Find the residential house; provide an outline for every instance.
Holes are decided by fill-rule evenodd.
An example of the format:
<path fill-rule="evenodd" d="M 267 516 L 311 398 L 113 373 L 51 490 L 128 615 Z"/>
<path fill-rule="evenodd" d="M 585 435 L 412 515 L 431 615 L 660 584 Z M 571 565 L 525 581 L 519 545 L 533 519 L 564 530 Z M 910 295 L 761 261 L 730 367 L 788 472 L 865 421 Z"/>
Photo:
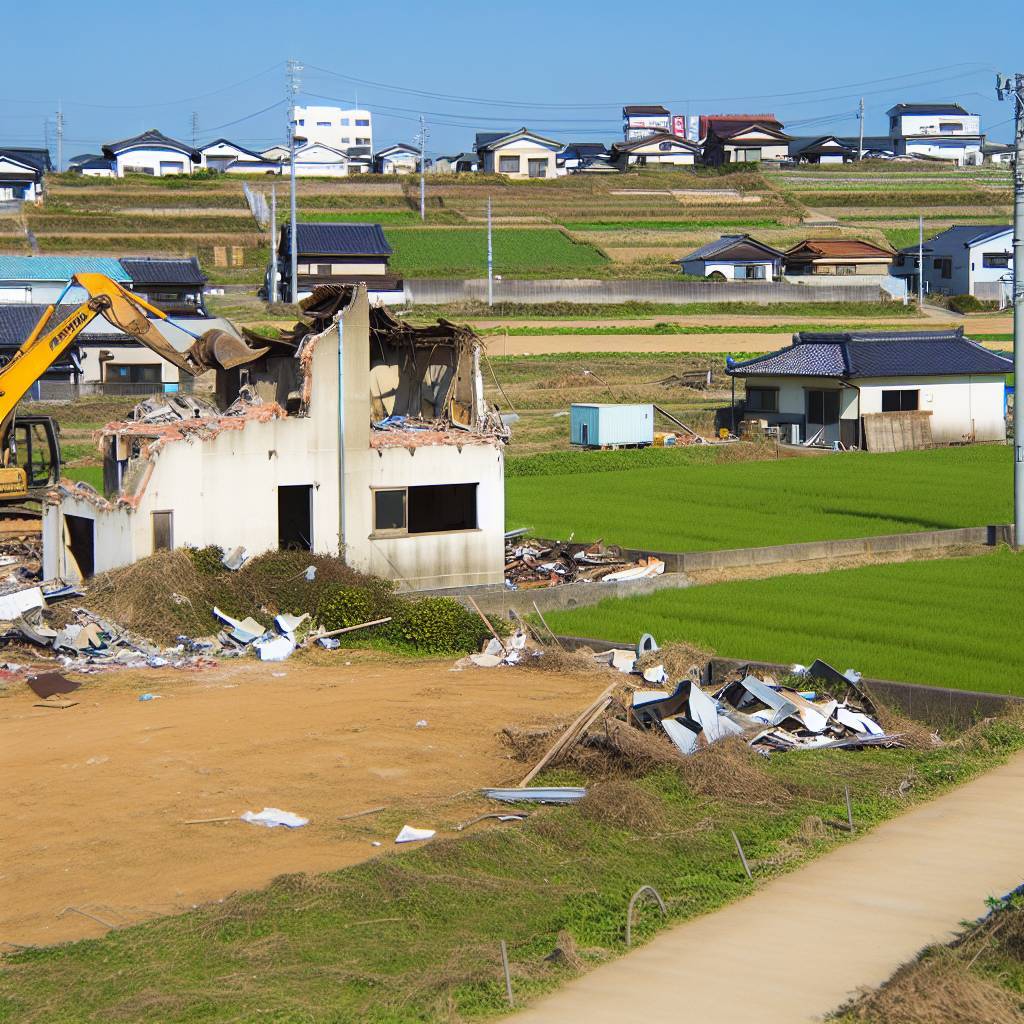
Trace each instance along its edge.
<path fill-rule="evenodd" d="M 619 142 L 613 144 L 611 158 L 620 170 L 633 166 L 693 166 L 702 152 L 699 144 L 666 132 L 656 132 L 633 141 Z"/>
<path fill-rule="evenodd" d="M 857 159 L 858 151 L 856 147 L 852 147 L 842 138 L 832 135 L 814 137 L 795 137 L 791 139 L 788 149 L 789 157 L 800 163 L 827 164 L 839 164 Z"/>
<path fill-rule="evenodd" d="M 224 138 L 220 138 L 200 147 L 201 165 L 207 169 L 229 173 L 264 173 L 279 174 L 283 172 L 280 161 L 267 158 L 262 154 L 238 145 Z"/>
<path fill-rule="evenodd" d="M 770 161 L 780 161 L 788 158 L 790 138 L 783 130 L 783 125 L 772 114 L 762 115 L 701 115 L 700 127 L 704 163 L 713 166 L 719 166 L 725 163 Z"/>
<path fill-rule="evenodd" d="M 395 174 L 414 173 L 419 169 L 420 157 L 420 150 L 410 144 L 398 143 L 378 151 L 373 158 L 374 169 L 376 173 L 385 174 Z"/>
<path fill-rule="evenodd" d="M 393 292 L 401 289 L 403 283 L 388 269 L 392 250 L 380 225 L 363 223 L 301 223 L 297 226 L 297 261 L 298 285 L 296 301 L 311 293 L 318 285 L 366 283 L 371 293 Z M 288 224 L 281 227 L 278 248 L 278 263 L 284 292 L 288 291 L 290 267 L 290 232 Z"/>
<path fill-rule="evenodd" d="M 717 240 L 704 245 L 677 261 L 683 273 L 719 281 L 777 281 L 781 278 L 783 253 L 747 235 L 724 235 Z"/>
<path fill-rule="evenodd" d="M 844 277 L 856 277 L 860 279 L 857 283 L 873 283 L 864 281 L 865 277 L 878 279 L 886 277 L 894 255 L 893 251 L 862 240 L 843 238 L 807 239 L 784 252 L 784 267 L 787 278 Z"/>
<path fill-rule="evenodd" d="M 0 255 L 0 304 L 11 303 L 44 305 L 56 302 L 60 298 L 70 304 L 85 302 L 89 295 L 77 285 L 64 295 L 65 288 L 75 273 L 100 273 L 125 286 L 130 286 L 131 277 L 116 258 L 85 256 L 22 256 Z"/>
<path fill-rule="evenodd" d="M 896 156 L 920 156 L 954 161 L 961 164 L 980 164 L 982 160 L 982 149 L 985 139 L 981 131 L 979 115 L 970 113 L 958 103 L 899 103 L 888 110 L 890 135 Z"/>
<path fill-rule="evenodd" d="M 989 163 L 1005 165 L 1011 165 L 1015 156 L 1015 145 L 1013 144 L 990 141 L 986 140 L 983 144 L 982 151 L 984 161 Z"/>
<path fill-rule="evenodd" d="M 33 331 L 46 309 L 47 305 L 20 303 L 0 303 L 0 365 L 6 365 Z M 40 398 L 41 385 L 52 382 L 66 385 L 78 379 L 83 374 L 77 346 L 70 346 L 45 372 L 39 382 L 33 387 L 29 397 L 36 399 Z M 55 311 L 53 323 L 58 323 L 72 313 L 74 306 L 62 305 Z"/>
<path fill-rule="evenodd" d="M 0 202 L 16 200 L 34 202 L 42 199 L 45 173 L 53 170 L 48 149 L 39 148 L 0 147 Z"/>
<path fill-rule="evenodd" d="M 475 147 L 480 159 L 480 168 L 484 173 L 499 174 L 515 179 L 538 178 L 555 178 L 557 171 L 557 155 L 563 148 L 561 143 L 536 134 L 523 127 L 517 131 L 477 133 Z"/>
<path fill-rule="evenodd" d="M 182 258 L 122 257 L 119 262 L 131 279 L 127 287 L 166 313 L 175 317 L 208 317 L 204 302 L 204 288 L 208 280 L 195 257 Z"/>
<path fill-rule="evenodd" d="M 655 133 L 671 134 L 672 129 L 672 117 L 670 111 L 661 105 L 638 105 L 634 104 L 623 106 L 623 136 L 626 143 L 633 142 Z"/>
<path fill-rule="evenodd" d="M 840 442 L 847 447 L 866 447 L 863 417 L 877 413 L 929 412 L 931 439 L 938 444 L 1005 440 L 1004 398 L 1006 375 L 1012 371 L 1012 361 L 969 339 L 958 331 L 797 333 L 788 348 L 727 366 L 727 373 L 746 382 L 746 395 L 738 418 L 756 418 L 781 428 L 783 437 L 804 443 L 820 432 L 824 443 Z"/>
<path fill-rule="evenodd" d="M 288 145 L 280 144 L 276 144 L 260 152 L 261 157 L 265 160 L 275 162 L 288 162 L 290 158 L 290 150 Z"/>
<path fill-rule="evenodd" d="M 609 154 L 608 147 L 602 142 L 571 142 L 565 144 L 561 152 L 556 155 L 556 163 L 559 170 L 565 173 L 573 173 L 579 170 L 582 166 L 591 162 L 597 157 L 607 158 Z"/>
<path fill-rule="evenodd" d="M 342 177 L 362 169 L 366 161 L 360 161 L 359 168 L 353 170 L 353 159 L 346 153 L 319 143 L 304 143 L 295 150 L 295 175 L 303 177 Z M 288 173 L 289 168 L 286 160 L 283 173 Z"/>
<path fill-rule="evenodd" d="M 114 175 L 119 178 L 129 174 L 139 174 L 161 176 L 191 173 L 193 166 L 201 162 L 200 152 L 191 146 L 168 137 L 156 129 L 150 129 L 136 136 L 104 145 L 102 149 L 103 156 L 111 162 Z"/>
<path fill-rule="evenodd" d="M 113 161 L 99 154 L 79 154 L 68 161 L 68 171 L 91 177 L 111 177 L 115 176 Z"/>
<path fill-rule="evenodd" d="M 446 156 L 438 157 L 432 164 L 430 169 L 437 173 L 472 173 L 478 171 L 480 162 L 478 154 L 474 152 L 467 152 Z"/>
<path fill-rule="evenodd" d="M 504 428 L 495 410 L 485 401 L 480 367 L 482 344 L 469 328 L 444 323 L 419 328 L 393 319 L 384 308 L 371 308 L 365 287 L 332 289 L 304 311 L 314 324 L 291 342 L 270 343 L 270 351 L 243 368 L 216 373 L 218 409 L 234 408 L 234 415 L 211 411 L 179 422 L 152 445 L 153 426 L 144 422 L 118 422 L 103 429 L 104 494 L 66 480 L 47 496 L 43 520 L 44 577 L 75 580 L 145 558 L 161 547 L 243 546 L 253 555 L 276 549 L 303 549 L 342 558 L 355 569 L 394 580 L 403 591 L 502 585 L 504 574 Z M 264 399 L 259 405 L 247 401 L 241 387 L 244 379 Z"/>
<path fill-rule="evenodd" d="M 1013 228 L 1008 225 L 955 225 L 926 240 L 923 247 L 924 267 L 924 291 L 950 295 L 969 294 L 984 300 L 1005 300 L 1012 295 L 1013 271 Z M 900 250 L 894 260 L 891 272 L 894 276 L 907 278 L 909 292 L 916 293 L 918 289 L 918 245 L 910 245 Z"/>
<path fill-rule="evenodd" d="M 330 106 L 296 106 L 295 111 L 296 122 L 295 129 L 296 135 L 311 143 L 318 143 L 331 149 L 347 153 L 351 147 L 360 147 L 367 153 L 373 153 L 373 129 L 371 112 L 364 109 L 346 109 Z"/>

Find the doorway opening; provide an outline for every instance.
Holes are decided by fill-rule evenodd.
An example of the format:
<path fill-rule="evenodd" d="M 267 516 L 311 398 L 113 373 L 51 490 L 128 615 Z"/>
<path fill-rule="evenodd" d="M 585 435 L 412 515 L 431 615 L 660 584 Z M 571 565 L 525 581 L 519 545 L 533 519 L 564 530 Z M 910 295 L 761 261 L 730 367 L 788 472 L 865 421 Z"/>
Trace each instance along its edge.
<path fill-rule="evenodd" d="M 77 566 L 82 579 L 89 579 L 95 574 L 94 529 L 94 521 L 84 517 L 69 514 L 65 514 L 64 518 L 67 547 Z"/>
<path fill-rule="evenodd" d="M 278 542 L 280 550 L 312 550 L 312 486 L 308 485 L 278 486 Z"/>

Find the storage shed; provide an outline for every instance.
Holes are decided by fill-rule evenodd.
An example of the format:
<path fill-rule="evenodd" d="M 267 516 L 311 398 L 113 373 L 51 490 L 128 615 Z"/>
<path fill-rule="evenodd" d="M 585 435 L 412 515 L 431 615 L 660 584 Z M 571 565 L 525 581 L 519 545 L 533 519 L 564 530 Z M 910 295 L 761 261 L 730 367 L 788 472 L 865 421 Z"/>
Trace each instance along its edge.
<path fill-rule="evenodd" d="M 575 446 L 592 448 L 607 447 L 635 447 L 650 446 L 653 442 L 654 407 L 650 404 L 635 405 L 615 404 L 572 404 L 570 412 L 570 443 Z"/>

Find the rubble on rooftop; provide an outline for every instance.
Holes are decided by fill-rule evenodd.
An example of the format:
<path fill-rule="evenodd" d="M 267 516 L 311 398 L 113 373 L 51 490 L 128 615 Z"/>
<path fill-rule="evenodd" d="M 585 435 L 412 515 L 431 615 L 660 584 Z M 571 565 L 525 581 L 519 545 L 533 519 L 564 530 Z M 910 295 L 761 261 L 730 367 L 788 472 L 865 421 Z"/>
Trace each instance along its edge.
<path fill-rule="evenodd" d="M 665 562 L 652 555 L 635 561 L 622 555 L 622 549 L 614 545 L 605 546 L 600 540 L 590 545 L 522 537 L 520 531 L 512 531 L 505 539 L 505 582 L 508 589 L 527 589 L 551 587 L 574 582 L 623 582 L 653 577 L 665 573 Z"/>

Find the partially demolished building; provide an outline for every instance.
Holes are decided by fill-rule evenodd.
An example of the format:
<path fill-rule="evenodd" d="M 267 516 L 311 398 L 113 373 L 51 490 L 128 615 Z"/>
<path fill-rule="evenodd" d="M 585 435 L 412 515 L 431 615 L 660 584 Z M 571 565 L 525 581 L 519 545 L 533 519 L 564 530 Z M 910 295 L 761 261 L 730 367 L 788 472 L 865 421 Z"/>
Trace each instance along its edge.
<path fill-rule="evenodd" d="M 243 545 L 252 555 L 274 548 L 296 548 L 341 555 L 356 569 L 397 580 L 404 590 L 502 583 L 504 566 L 504 445 L 508 434 L 498 414 L 485 403 L 480 368 L 481 342 L 470 329 L 445 322 L 417 328 L 368 303 L 365 286 L 319 288 L 303 303 L 304 321 L 277 342 L 251 337 L 270 350 L 249 365 L 217 373 L 217 407 L 191 399 L 144 402 L 131 421 L 111 423 L 101 433 L 104 462 L 104 493 L 65 480 L 49 495 L 44 514 L 45 575 L 73 580 L 130 563 L 165 547 L 218 545 L 227 550 Z"/>

